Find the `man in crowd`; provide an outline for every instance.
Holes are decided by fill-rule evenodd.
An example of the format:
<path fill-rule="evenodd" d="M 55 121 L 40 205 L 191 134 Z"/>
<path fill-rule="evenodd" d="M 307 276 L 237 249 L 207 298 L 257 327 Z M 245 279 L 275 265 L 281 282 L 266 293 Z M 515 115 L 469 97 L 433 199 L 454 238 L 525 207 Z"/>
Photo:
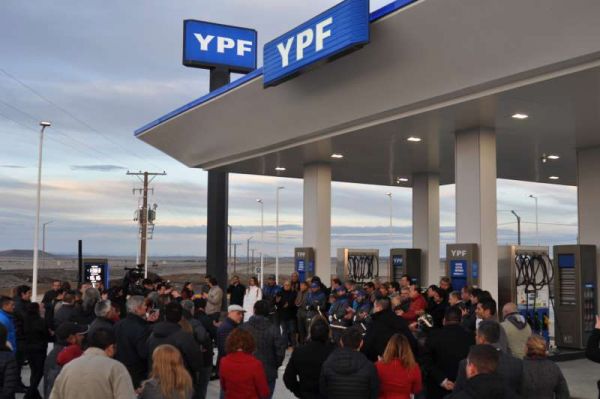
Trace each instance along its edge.
<path fill-rule="evenodd" d="M 453 291 L 453 290 L 450 277 L 444 276 L 440 278 L 440 282 L 439 287 L 442 291 L 444 297 L 446 300 L 449 294 L 449 293 Z"/>
<path fill-rule="evenodd" d="M 89 334 L 90 336 L 95 329 L 101 328 L 113 330 L 115 322 L 118 318 L 116 310 L 113 308 L 110 300 L 102 300 L 97 302 L 94 308 L 94 313 L 96 317 L 90 325 L 89 330 Z"/>
<path fill-rule="evenodd" d="M 219 320 L 222 306 L 223 296 L 223 290 L 219 286 L 216 278 L 212 277 L 207 277 L 209 289 L 208 293 L 203 294 L 203 298 L 207 300 L 206 313 L 212 320 L 217 321 Z"/>
<path fill-rule="evenodd" d="M 511 354 L 519 359 L 523 359 L 526 353 L 525 349 L 528 338 L 533 334 L 531 328 L 523 316 L 518 313 L 516 304 L 512 303 L 506 303 L 503 308 L 503 317 L 504 321 L 501 324 L 502 330 L 506 337 L 508 349 Z"/>
<path fill-rule="evenodd" d="M 42 302 L 43 305 L 46 312 L 48 312 L 53 305 L 54 301 L 58 295 L 58 293 L 61 288 L 61 281 L 59 280 L 53 280 L 52 282 L 51 289 L 46 292 L 43 297 Z"/>
<path fill-rule="evenodd" d="M 428 304 L 419 291 L 418 287 L 414 284 L 411 284 L 409 294 L 411 302 L 408 311 L 401 313 L 401 317 L 405 320 L 410 324 L 416 322 L 419 316 L 423 314 Z"/>
<path fill-rule="evenodd" d="M 281 334 L 279 327 L 268 320 L 269 308 L 269 304 L 264 300 L 258 300 L 253 307 L 254 315 L 249 319 L 250 320 L 239 327 L 251 333 L 256 343 L 256 350 L 254 354 L 263 364 L 271 393 L 271 397 L 273 397 L 276 381 L 278 375 L 277 370 L 282 365 L 287 347 L 285 339 Z"/>
<path fill-rule="evenodd" d="M 0 299 L 0 323 L 6 328 L 8 333 L 7 340 L 13 352 L 16 352 L 17 348 L 17 340 L 15 327 L 14 322 L 14 318 L 15 304 L 13 299 L 3 295 Z"/>
<path fill-rule="evenodd" d="M 474 345 L 470 350 L 466 362 L 466 376 L 467 380 L 464 389 L 458 390 L 446 398 L 451 399 L 497 399 L 514 398 L 514 396 L 509 396 L 503 381 L 497 376 L 496 372 L 499 361 L 498 353 L 495 348 L 490 345 Z"/>
<path fill-rule="evenodd" d="M 216 341 L 218 350 L 217 369 L 220 359 L 226 355 L 225 344 L 226 340 L 230 333 L 242 323 L 244 315 L 244 310 L 242 306 L 236 305 L 230 305 L 228 308 L 228 313 L 226 319 L 222 321 L 217 330 Z"/>
<path fill-rule="evenodd" d="M 240 279 L 236 274 L 232 278 L 231 283 L 227 289 L 227 293 L 229 296 L 229 304 L 243 306 L 243 301 L 246 289 L 246 287 L 240 283 Z"/>
<path fill-rule="evenodd" d="M 115 358 L 125 365 L 130 374 L 134 387 L 139 387 L 142 381 L 147 378 L 148 370 L 148 360 L 151 355 L 148 351 L 146 341 L 151 331 L 151 327 L 149 323 L 157 320 L 159 316 L 158 312 L 147 314 L 147 308 L 144 297 L 140 296 L 132 296 L 127 299 L 127 316 L 116 324 L 114 329 L 117 339 L 117 346 L 119 349 Z"/>
<path fill-rule="evenodd" d="M 427 312 L 432 316 L 435 328 L 441 328 L 443 324 L 444 315 L 446 310 L 448 306 L 448 302 L 446 300 L 446 295 L 444 290 L 438 287 L 432 287 L 432 301 L 428 305 Z"/>
<path fill-rule="evenodd" d="M 356 328 L 351 328 L 345 331 L 339 343 L 340 347 L 331 353 L 331 354 L 323 364 L 319 382 L 321 395 L 328 398 L 361 399 L 377 399 L 379 391 L 379 383 L 376 369 L 374 365 L 361 351 L 363 344 L 362 334 Z"/>
<path fill-rule="evenodd" d="M 457 375 L 459 363 L 462 359 L 466 358 L 470 347 L 475 344 L 475 340 L 472 334 L 461 327 L 460 322 L 462 317 L 460 309 L 455 307 L 451 307 L 446 310 L 442 329 L 435 329 L 431 331 L 426 339 L 422 365 L 426 372 L 427 378 L 425 382 L 427 386 L 427 399 L 441 399 L 453 390 Z"/>
<path fill-rule="evenodd" d="M 496 301 L 490 297 L 486 296 L 479 299 L 476 308 L 475 312 L 477 317 L 477 325 L 482 321 L 487 320 L 498 321 L 497 314 L 497 306 Z M 501 327 L 500 331 L 500 335 L 499 344 L 502 351 L 507 352 L 508 348 L 507 338 L 504 330 Z"/>
<path fill-rule="evenodd" d="M 411 284 L 411 277 L 407 274 L 405 274 L 401 276 L 399 284 L 400 286 L 400 288 L 408 288 Z"/>
<path fill-rule="evenodd" d="M 58 355 L 66 348 L 75 345 L 81 348 L 87 331 L 86 327 L 70 322 L 65 322 L 55 331 L 56 340 L 53 346 L 44 363 L 44 380 L 43 384 L 44 388 L 44 398 L 48 398 L 52 390 L 55 381 L 62 368 L 57 362 Z"/>
<path fill-rule="evenodd" d="M 26 340 L 25 337 L 25 321 L 28 316 L 27 313 L 27 306 L 31 303 L 32 291 L 30 286 L 25 285 L 21 285 L 16 288 L 14 300 L 14 305 L 13 320 L 15 327 L 17 343 L 16 352 L 16 357 L 19 374 L 21 369 L 25 363 L 26 359 L 24 349 Z M 25 385 L 19 380 L 20 389 L 26 389 Z"/>
<path fill-rule="evenodd" d="M 75 303 L 75 294 L 71 291 L 67 291 L 64 295 L 62 300 L 57 306 L 55 310 L 53 321 L 54 322 L 53 329 L 56 330 L 63 322 L 71 321 L 74 316 L 76 312 Z"/>
<path fill-rule="evenodd" d="M 498 353 L 498 362 L 497 373 L 505 386 L 507 391 L 505 398 L 517 398 L 521 391 L 521 387 L 523 372 L 523 362 L 502 350 L 499 344 L 501 327 L 498 322 L 491 320 L 484 320 L 479 325 L 476 336 L 476 343 L 479 345 L 491 345 Z M 467 383 L 467 364 L 466 360 L 462 360 L 459 365 L 457 378 L 454 387 L 454 391 L 457 392 L 464 390 Z"/>
<path fill-rule="evenodd" d="M 63 367 L 54 384 L 51 394 L 49 399 L 59 399 L 132 398 L 136 397 L 131 378 L 126 368 L 120 362 L 113 360 L 116 350 L 116 340 L 115 335 L 111 330 L 98 329 L 89 338 L 88 343 L 89 347 L 82 356 Z"/>

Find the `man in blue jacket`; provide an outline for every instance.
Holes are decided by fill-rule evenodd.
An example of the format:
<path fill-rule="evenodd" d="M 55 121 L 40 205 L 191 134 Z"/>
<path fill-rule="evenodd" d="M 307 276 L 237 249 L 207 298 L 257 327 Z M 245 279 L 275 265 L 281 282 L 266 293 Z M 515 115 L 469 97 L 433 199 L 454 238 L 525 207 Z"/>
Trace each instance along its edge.
<path fill-rule="evenodd" d="M 13 314 L 15 310 L 15 304 L 13 299 L 9 297 L 3 296 L 0 299 L 0 324 L 3 324 L 8 331 L 8 335 L 7 339 L 11 346 L 13 353 L 15 353 L 17 349 L 16 331 L 13 318 Z"/>

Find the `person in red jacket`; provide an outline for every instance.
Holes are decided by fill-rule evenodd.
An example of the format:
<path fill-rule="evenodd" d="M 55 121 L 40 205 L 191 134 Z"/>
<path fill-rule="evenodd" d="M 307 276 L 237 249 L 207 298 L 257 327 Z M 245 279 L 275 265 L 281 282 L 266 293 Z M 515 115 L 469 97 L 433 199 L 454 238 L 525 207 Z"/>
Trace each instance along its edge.
<path fill-rule="evenodd" d="M 416 362 L 409 343 L 406 337 L 402 334 L 396 333 L 389 340 L 383 355 L 375 365 L 377 370 L 379 381 L 379 399 L 410 399 L 411 395 L 421 392 L 422 388 L 422 378 L 420 368 Z"/>
<path fill-rule="evenodd" d="M 225 399 L 265 399 L 270 397 L 270 391 L 263 365 L 259 360 L 252 355 L 255 349 L 255 342 L 253 336 L 247 331 L 237 328 L 232 331 L 226 340 L 225 346 L 227 355 L 221 359 L 219 371 L 222 395 Z"/>
<path fill-rule="evenodd" d="M 409 324 L 417 321 L 418 317 L 422 315 L 427 307 L 427 303 L 419 291 L 418 287 L 411 283 L 409 294 L 411 301 L 409 308 L 406 312 L 400 312 L 400 316 L 404 318 Z"/>

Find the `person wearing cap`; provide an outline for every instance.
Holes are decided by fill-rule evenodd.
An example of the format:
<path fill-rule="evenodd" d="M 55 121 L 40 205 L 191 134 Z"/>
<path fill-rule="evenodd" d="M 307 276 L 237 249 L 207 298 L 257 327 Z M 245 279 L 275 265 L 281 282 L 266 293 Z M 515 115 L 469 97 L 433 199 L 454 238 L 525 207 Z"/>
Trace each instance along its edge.
<path fill-rule="evenodd" d="M 289 347 L 295 347 L 297 343 L 296 340 L 296 319 L 297 309 L 295 305 L 296 293 L 292 289 L 291 282 L 287 280 L 283 283 L 283 288 L 276 296 L 276 305 L 278 320 L 279 320 L 283 335 L 286 339 Z"/>
<path fill-rule="evenodd" d="M 338 285 L 335 291 L 335 300 L 329 310 L 329 319 L 332 329 L 332 337 L 334 342 L 338 342 L 341 337 L 343 332 L 346 328 L 350 327 L 353 313 L 348 311 L 348 309 L 352 309 L 350 299 L 346 292 L 346 288 L 342 285 Z"/>
<path fill-rule="evenodd" d="M 298 343 L 300 344 L 304 343 L 308 334 L 307 333 L 308 329 L 306 323 L 307 315 L 306 308 L 306 304 L 309 291 L 309 283 L 305 281 L 300 282 L 300 287 L 295 300 L 295 304 L 297 309 L 297 316 L 298 338 Z"/>
<path fill-rule="evenodd" d="M 355 312 L 356 312 L 361 308 L 368 305 L 369 311 L 371 307 L 371 303 L 367 300 L 367 295 L 365 291 L 361 290 L 355 290 L 354 293 L 354 299 L 352 303 L 352 307 Z"/>
<path fill-rule="evenodd" d="M 306 310 L 306 325 L 309 326 L 313 318 L 318 315 L 325 315 L 327 297 L 321 287 L 320 283 L 316 281 L 313 281 L 310 286 L 310 291 L 307 296 L 305 308 Z"/>
<path fill-rule="evenodd" d="M 87 330 L 86 327 L 70 322 L 66 322 L 59 326 L 59 327 L 55 332 L 56 341 L 52 349 L 46 358 L 44 365 L 44 379 L 43 383 L 44 397 L 45 399 L 49 398 L 55 380 L 63 367 L 57 363 L 57 356 L 67 347 L 75 345 L 81 347 L 83 341 Z"/>
<path fill-rule="evenodd" d="M 217 369 L 221 358 L 226 355 L 226 349 L 225 345 L 227 338 L 231 332 L 241 324 L 243 320 L 245 311 L 244 308 L 238 305 L 230 305 L 228 308 L 228 313 L 226 318 L 219 326 L 217 330 L 217 339 L 216 339 L 218 351 L 217 364 Z"/>
<path fill-rule="evenodd" d="M 269 315 L 273 314 L 275 309 L 276 297 L 282 289 L 279 285 L 276 284 L 276 276 L 272 274 L 267 277 L 266 283 L 263 288 L 263 300 L 267 301 L 269 305 Z M 272 322 L 278 326 L 278 318 L 273 316 Z"/>

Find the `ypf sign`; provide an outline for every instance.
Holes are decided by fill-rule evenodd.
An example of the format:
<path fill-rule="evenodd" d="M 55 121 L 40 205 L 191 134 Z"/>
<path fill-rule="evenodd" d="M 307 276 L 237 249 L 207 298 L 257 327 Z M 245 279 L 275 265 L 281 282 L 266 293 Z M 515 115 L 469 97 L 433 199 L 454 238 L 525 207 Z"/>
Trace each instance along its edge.
<path fill-rule="evenodd" d="M 339 4 L 268 43 L 264 47 L 264 87 L 273 86 L 291 78 L 319 62 L 325 62 L 359 47 L 369 42 L 369 0 L 346 0 Z"/>
<path fill-rule="evenodd" d="M 184 27 L 183 65 L 193 67 L 212 69 L 219 67 L 238 73 L 245 73 L 256 69 L 257 49 L 257 32 L 252 29 L 243 28 L 194 20 L 184 20 Z"/>

